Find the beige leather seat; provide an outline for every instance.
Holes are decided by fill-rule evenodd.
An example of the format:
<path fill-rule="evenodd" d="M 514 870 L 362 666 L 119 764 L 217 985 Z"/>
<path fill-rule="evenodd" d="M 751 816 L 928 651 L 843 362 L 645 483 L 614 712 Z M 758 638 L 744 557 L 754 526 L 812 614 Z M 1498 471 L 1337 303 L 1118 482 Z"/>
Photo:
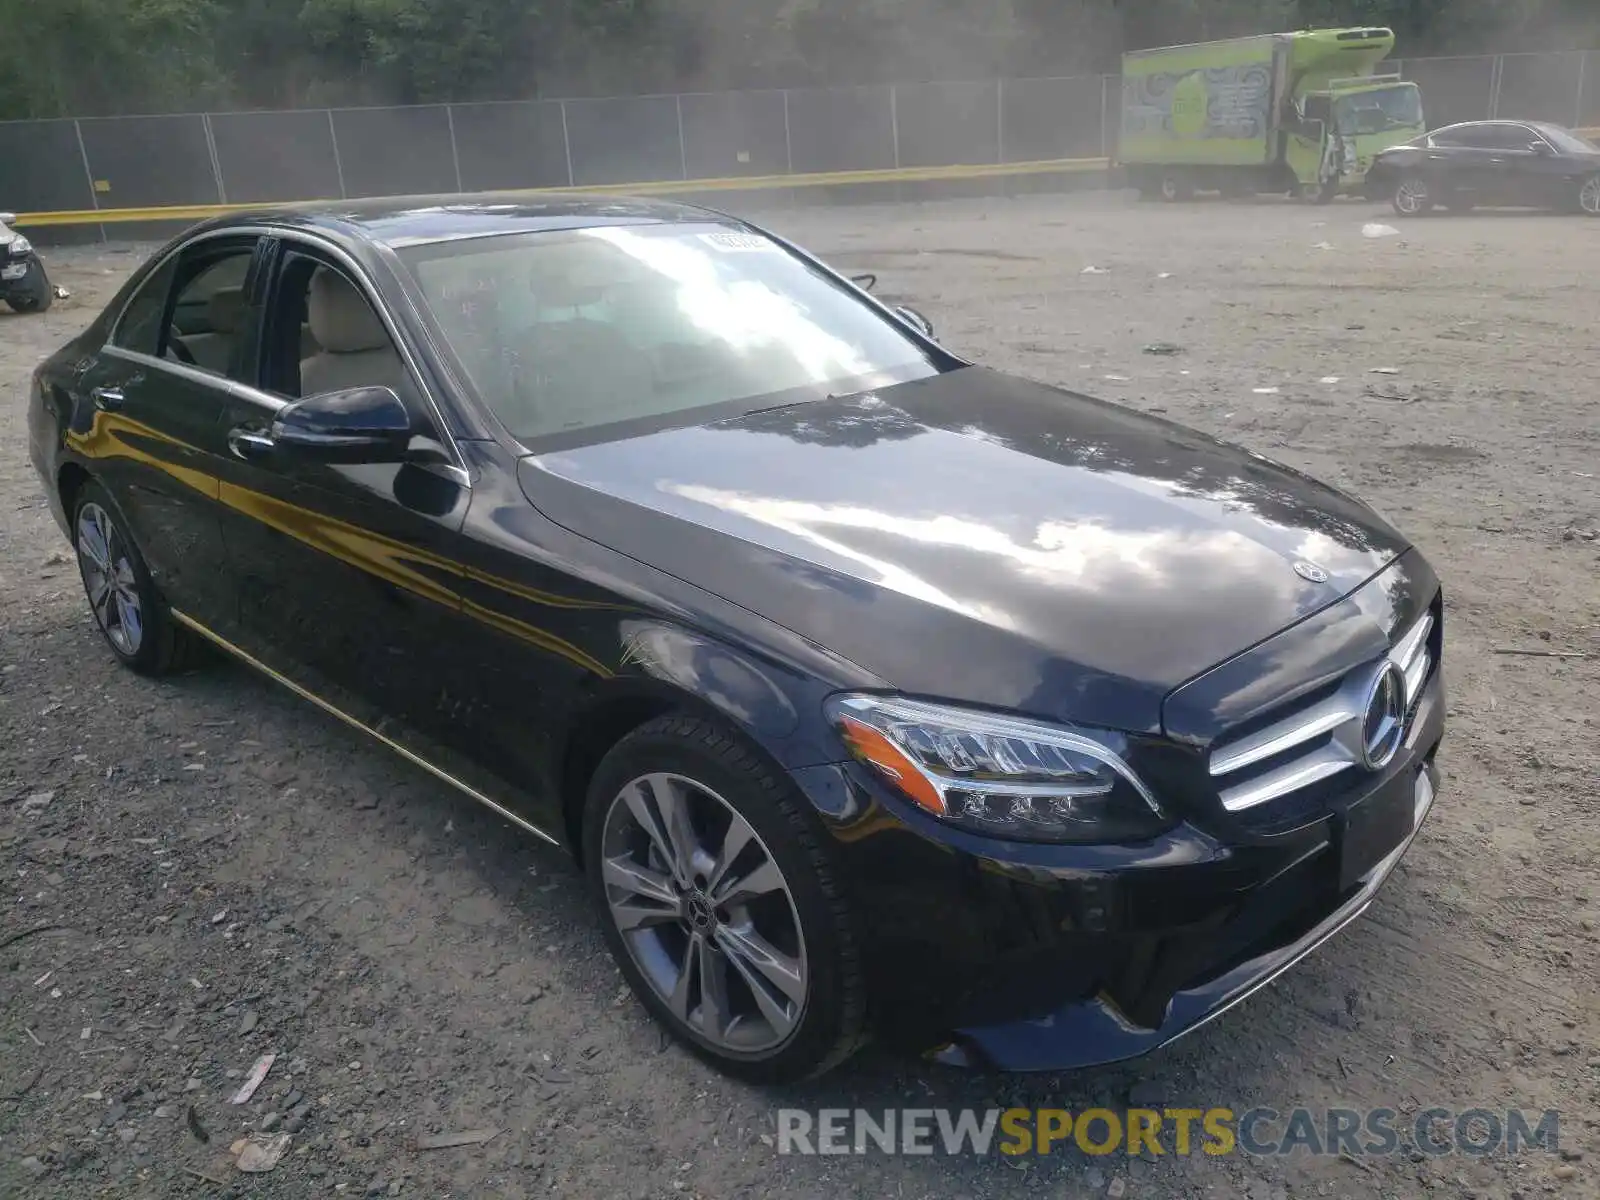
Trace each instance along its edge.
<path fill-rule="evenodd" d="M 227 372 L 246 314 L 246 305 L 242 287 L 225 287 L 217 290 L 209 300 L 207 310 L 210 332 L 192 335 L 183 339 L 183 343 L 193 356 L 196 366 L 221 374 Z"/>
<path fill-rule="evenodd" d="M 328 268 L 318 268 L 312 279 L 308 295 L 308 327 L 320 350 L 300 363 L 301 395 L 306 396 L 363 386 L 388 386 L 403 396 L 408 391 L 406 370 L 386 330 L 363 295 L 344 276 Z"/>

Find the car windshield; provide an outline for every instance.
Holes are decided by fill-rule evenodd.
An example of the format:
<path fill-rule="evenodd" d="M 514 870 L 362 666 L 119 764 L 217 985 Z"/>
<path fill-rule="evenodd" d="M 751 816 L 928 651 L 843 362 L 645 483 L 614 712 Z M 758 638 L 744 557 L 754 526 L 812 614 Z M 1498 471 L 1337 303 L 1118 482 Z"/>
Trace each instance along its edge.
<path fill-rule="evenodd" d="M 1423 121 L 1420 93 L 1414 85 L 1403 84 L 1342 97 L 1334 107 L 1339 133 L 1349 136 L 1380 133 L 1400 129 L 1421 128 Z"/>
<path fill-rule="evenodd" d="M 742 228 L 710 223 L 598 227 L 549 233 L 515 234 L 407 247 L 400 251 L 441 331 L 476 392 L 515 437 L 525 442 L 634 421 L 667 419 L 712 407 L 755 408 L 840 394 L 931 375 L 943 369 L 936 357 L 897 323 L 780 245 Z"/>
<path fill-rule="evenodd" d="M 1585 138 L 1569 130 L 1556 126 L 1540 125 L 1535 128 L 1559 151 L 1564 153 L 1589 154 L 1600 152 L 1596 145 Z"/>

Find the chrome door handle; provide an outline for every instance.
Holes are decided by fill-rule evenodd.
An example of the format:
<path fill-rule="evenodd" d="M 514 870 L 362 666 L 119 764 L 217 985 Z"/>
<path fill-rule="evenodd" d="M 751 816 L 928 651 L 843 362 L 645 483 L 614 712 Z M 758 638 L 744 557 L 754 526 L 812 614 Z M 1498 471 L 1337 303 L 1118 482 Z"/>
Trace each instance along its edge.
<path fill-rule="evenodd" d="M 236 427 L 230 431 L 227 437 L 229 448 L 236 457 L 247 460 L 258 458 L 271 453 L 275 448 L 275 442 L 268 434 L 243 427 Z"/>
<path fill-rule="evenodd" d="M 125 400 L 124 392 L 119 388 L 107 386 L 92 389 L 90 394 L 95 407 L 103 411 L 114 411 L 119 410 L 124 406 Z"/>

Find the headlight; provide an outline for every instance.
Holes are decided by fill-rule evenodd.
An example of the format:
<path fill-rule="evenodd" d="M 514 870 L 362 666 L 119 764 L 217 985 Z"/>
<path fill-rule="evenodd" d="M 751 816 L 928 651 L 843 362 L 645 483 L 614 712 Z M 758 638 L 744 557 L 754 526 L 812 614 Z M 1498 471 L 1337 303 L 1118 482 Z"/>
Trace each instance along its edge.
<path fill-rule="evenodd" d="M 12 241 L 10 245 L 10 253 L 15 256 L 20 256 L 31 252 L 32 248 L 31 242 L 25 237 L 19 234 Z"/>
<path fill-rule="evenodd" d="M 1150 792 L 1118 754 L 1121 735 L 1068 729 L 1035 721 L 884 696 L 846 694 L 827 701 L 827 714 L 853 756 L 891 782 L 909 799 L 939 819 L 976 833 L 1014 840 L 1075 843 L 1136 840 L 1154 835 L 1169 825 Z"/>

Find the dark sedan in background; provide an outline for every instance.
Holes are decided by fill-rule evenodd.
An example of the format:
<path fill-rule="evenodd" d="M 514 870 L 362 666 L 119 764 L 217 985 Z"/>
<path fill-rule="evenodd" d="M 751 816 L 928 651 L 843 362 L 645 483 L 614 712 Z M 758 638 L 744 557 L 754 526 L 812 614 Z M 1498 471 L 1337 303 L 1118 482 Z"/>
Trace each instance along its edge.
<path fill-rule="evenodd" d="M 1422 216 L 1436 208 L 1465 212 L 1477 206 L 1533 207 L 1600 217 L 1600 148 L 1575 132 L 1546 122 L 1484 121 L 1452 125 L 1377 155 L 1365 181 L 1369 197 L 1389 199 L 1399 216 Z"/>
<path fill-rule="evenodd" d="M 1152 417 L 975 366 L 941 348 L 916 313 L 889 307 L 797 248 L 748 224 L 692 207 L 605 199 L 364 203 L 243 215 L 203 224 L 156 254 L 87 330 L 37 370 L 29 403 L 31 452 L 112 653 L 131 669 L 159 674 L 219 646 L 579 860 L 611 949 L 637 995 L 678 1038 L 724 1071 L 767 1082 L 825 1071 L 875 1031 L 946 1062 L 1012 1069 L 1062 1069 L 1136 1055 L 1173 1039 L 1260 988 L 1362 912 L 1413 840 L 1433 801 L 1443 720 L 1441 588 L 1425 559 L 1368 507 L 1270 461 Z"/>

